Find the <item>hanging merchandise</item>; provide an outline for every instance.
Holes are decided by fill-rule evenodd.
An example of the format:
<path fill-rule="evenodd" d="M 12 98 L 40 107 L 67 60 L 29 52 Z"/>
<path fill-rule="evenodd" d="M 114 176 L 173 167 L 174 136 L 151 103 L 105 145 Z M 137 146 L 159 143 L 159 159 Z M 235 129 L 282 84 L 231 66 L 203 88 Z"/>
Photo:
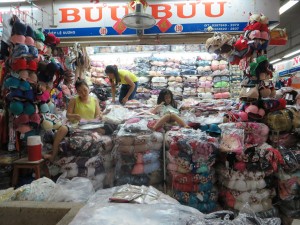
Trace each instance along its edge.
<path fill-rule="evenodd" d="M 282 46 L 286 45 L 288 40 L 288 35 L 287 37 L 286 29 L 279 28 L 275 28 L 270 31 L 270 40 L 269 45 Z"/>

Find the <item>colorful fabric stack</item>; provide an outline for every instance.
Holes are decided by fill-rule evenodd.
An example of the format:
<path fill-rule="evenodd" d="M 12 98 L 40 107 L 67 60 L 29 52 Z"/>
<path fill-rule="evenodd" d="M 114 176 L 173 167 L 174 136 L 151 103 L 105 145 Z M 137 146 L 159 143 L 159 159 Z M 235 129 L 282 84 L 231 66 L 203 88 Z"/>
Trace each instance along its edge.
<path fill-rule="evenodd" d="M 179 76 L 175 77 L 176 76 L 170 76 L 168 79 L 168 89 L 173 93 L 174 97 L 176 100 L 180 100 L 182 99 L 183 85 L 183 78 Z"/>
<path fill-rule="evenodd" d="M 221 73 L 217 75 L 214 75 L 213 80 L 213 88 L 214 98 L 217 99 L 225 99 L 230 98 L 230 82 L 229 84 L 230 79 L 229 75 L 221 75 Z"/>
<path fill-rule="evenodd" d="M 110 136 L 101 135 L 96 132 L 76 130 L 68 137 L 64 138 L 59 147 L 58 159 L 53 164 L 59 167 L 63 177 L 69 178 L 78 177 L 88 177 L 92 182 L 95 189 L 105 188 L 113 186 L 114 172 L 115 163 L 111 154 L 113 146 L 112 140 Z M 44 143 L 53 143 L 53 139 L 52 132 L 47 131 L 44 136 Z M 51 150 L 52 146 L 48 144 L 44 146 Z"/>
<path fill-rule="evenodd" d="M 153 77 L 151 81 L 152 85 L 153 90 L 154 89 L 158 89 L 159 90 L 167 87 L 167 84 L 168 82 L 166 77 L 162 77 L 162 76 L 160 77 Z"/>
<path fill-rule="evenodd" d="M 145 119 L 133 118 L 126 121 L 119 131 L 115 138 L 114 154 L 117 160 L 116 169 L 116 175 L 115 179 L 116 185 L 130 184 L 137 185 L 151 185 L 153 186 L 161 184 L 163 179 L 162 175 L 161 154 L 163 139 L 162 133 L 157 132 L 153 132 L 147 128 L 147 122 Z"/>
<path fill-rule="evenodd" d="M 235 123 L 225 123 L 218 126 L 222 129 L 220 144 L 219 148 L 221 152 L 220 159 L 220 163 L 217 168 L 217 172 L 220 189 L 219 197 L 224 205 L 231 209 L 242 210 L 246 202 L 254 213 L 260 213 L 273 210 L 272 200 L 276 193 L 274 189 L 275 185 L 276 185 L 274 175 L 277 173 L 279 165 L 283 163 L 283 159 L 279 151 L 265 142 L 268 138 L 269 129 L 265 124 L 246 122 L 239 122 Z"/>
<path fill-rule="evenodd" d="M 289 218 L 299 219 L 300 217 L 300 173 L 299 175 L 300 167 L 300 152 L 299 147 L 294 146 L 290 148 L 280 147 L 280 151 L 283 157 L 284 163 L 278 174 L 278 187 L 280 202 L 279 206 L 281 211 Z"/>
<path fill-rule="evenodd" d="M 184 80 L 183 85 L 184 86 L 183 93 L 183 97 L 185 98 L 191 96 L 197 96 L 198 79 L 198 77 L 196 76 L 184 76 Z"/>
<path fill-rule="evenodd" d="M 212 168 L 215 162 L 216 156 L 216 151 L 217 139 L 213 138 L 198 130 L 185 129 L 181 129 L 178 131 L 170 131 L 166 133 L 169 150 L 167 154 L 168 163 L 167 167 L 169 174 L 169 178 L 171 186 L 174 191 L 173 197 L 177 199 L 182 204 L 193 207 L 205 213 L 211 212 L 216 208 L 217 192 L 214 186 L 215 180 L 214 169 Z"/>

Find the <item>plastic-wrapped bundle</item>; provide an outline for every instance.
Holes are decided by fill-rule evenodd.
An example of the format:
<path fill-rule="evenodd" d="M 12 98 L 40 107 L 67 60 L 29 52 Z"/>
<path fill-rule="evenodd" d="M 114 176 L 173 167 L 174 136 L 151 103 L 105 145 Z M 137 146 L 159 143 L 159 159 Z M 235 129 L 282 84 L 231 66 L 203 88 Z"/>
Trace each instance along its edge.
<path fill-rule="evenodd" d="M 116 173 L 116 180 L 117 184 L 126 184 L 123 182 L 134 182 L 135 185 L 151 185 L 159 183 L 162 181 L 161 170 L 161 152 L 163 140 L 163 137 L 161 133 L 150 131 L 147 127 L 147 120 L 136 118 L 132 118 L 125 123 L 121 128 L 115 138 L 115 144 L 114 151 L 117 156 Z"/>
<path fill-rule="evenodd" d="M 217 195 L 216 191 L 198 192 L 192 193 L 194 192 L 184 192 L 176 191 L 173 195 L 173 197 L 181 203 L 185 205 L 187 205 L 197 209 L 202 212 L 205 213 L 213 211 L 216 207 Z"/>
<path fill-rule="evenodd" d="M 197 200 L 197 196 L 199 197 L 200 192 L 208 193 L 215 192 L 213 186 L 215 181 L 212 167 L 215 161 L 216 155 L 216 151 L 217 139 L 208 136 L 203 132 L 196 130 L 181 129 L 178 131 L 171 131 L 167 133 L 167 141 L 169 149 L 167 153 L 168 163 L 167 167 L 172 188 L 177 191 L 177 199 L 182 203 L 198 209 L 202 212 L 210 212 L 216 208 L 216 198 L 210 198 L 206 201 Z"/>

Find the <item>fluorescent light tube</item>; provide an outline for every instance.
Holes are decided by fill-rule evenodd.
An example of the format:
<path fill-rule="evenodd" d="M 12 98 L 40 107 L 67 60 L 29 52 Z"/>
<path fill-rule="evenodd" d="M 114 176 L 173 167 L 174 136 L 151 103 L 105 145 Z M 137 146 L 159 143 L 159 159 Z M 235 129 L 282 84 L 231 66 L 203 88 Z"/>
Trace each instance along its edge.
<path fill-rule="evenodd" d="M 281 59 L 276 59 L 274 60 L 273 60 L 269 63 L 271 64 L 281 61 Z"/>
<path fill-rule="evenodd" d="M 0 4 L 3 3 L 10 3 L 23 2 L 27 2 L 27 0 L 1 0 L 0 3 Z"/>
<path fill-rule="evenodd" d="M 297 1 L 299 0 L 289 0 L 289 1 L 284 4 L 284 5 L 280 7 L 279 12 L 280 15 L 284 13 L 286 11 L 292 7 L 299 2 Z"/>
<path fill-rule="evenodd" d="M 284 56 L 283 57 L 283 58 L 287 58 L 297 54 L 300 53 L 300 49 L 298 50 L 297 50 L 288 54 Z"/>

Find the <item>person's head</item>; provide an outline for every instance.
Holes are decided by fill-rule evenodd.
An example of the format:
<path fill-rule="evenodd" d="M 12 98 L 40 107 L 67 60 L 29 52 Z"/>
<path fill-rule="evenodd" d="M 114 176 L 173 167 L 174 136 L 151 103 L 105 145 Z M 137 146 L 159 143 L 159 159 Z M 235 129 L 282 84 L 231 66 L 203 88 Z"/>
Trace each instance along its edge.
<path fill-rule="evenodd" d="M 78 96 L 83 100 L 87 99 L 89 95 L 89 87 L 85 80 L 77 80 L 75 84 L 75 86 Z"/>
<path fill-rule="evenodd" d="M 157 104 L 162 104 L 160 103 L 165 102 L 165 105 L 170 105 L 175 108 L 176 108 L 176 102 L 174 101 L 173 94 L 169 89 L 162 89 L 159 94 L 157 101 Z"/>
<path fill-rule="evenodd" d="M 115 80 L 115 82 L 117 85 L 120 81 L 120 78 L 118 73 L 118 69 L 117 66 L 113 65 L 108 65 L 105 70 L 106 75 L 108 76 L 110 80 Z"/>

